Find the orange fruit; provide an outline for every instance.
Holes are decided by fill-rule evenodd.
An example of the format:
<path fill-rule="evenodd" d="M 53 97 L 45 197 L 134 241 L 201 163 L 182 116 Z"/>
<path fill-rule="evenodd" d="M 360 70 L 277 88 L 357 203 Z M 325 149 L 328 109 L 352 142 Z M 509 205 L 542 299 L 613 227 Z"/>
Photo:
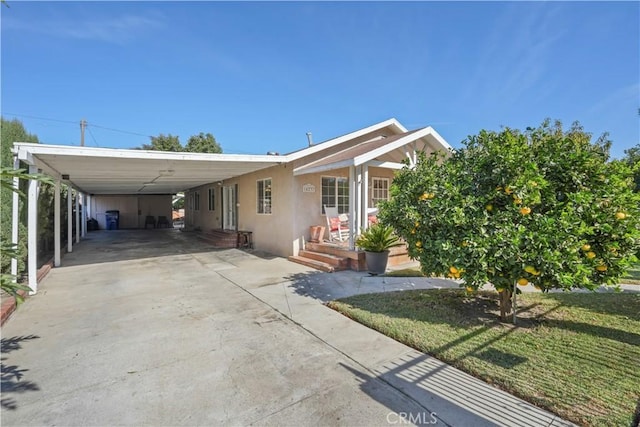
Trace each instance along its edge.
<path fill-rule="evenodd" d="M 459 271 L 455 266 L 451 266 L 449 269 L 449 271 L 453 274 L 459 273 Z"/>
<path fill-rule="evenodd" d="M 520 278 L 517 280 L 517 284 L 521 286 L 525 286 L 529 283 L 527 279 L 525 278 Z"/>
<path fill-rule="evenodd" d="M 508 185 L 504 190 L 506 194 L 510 194 L 508 195 L 512 194 L 513 191 Z"/>
<path fill-rule="evenodd" d="M 523 215 L 529 215 L 531 212 L 531 208 L 527 207 L 523 207 L 518 211 Z"/>
<path fill-rule="evenodd" d="M 590 250 L 591 248 L 592 247 L 588 244 L 584 244 L 581 248 L 585 252 Z"/>
<path fill-rule="evenodd" d="M 598 265 L 596 268 L 597 271 L 603 272 L 607 271 L 608 267 L 605 265 Z"/>
<path fill-rule="evenodd" d="M 489 205 L 486 205 L 486 209 L 489 213 L 490 212 L 493 210 L 493 206 L 491 204 L 487 204 Z"/>
<path fill-rule="evenodd" d="M 467 286 L 466 289 L 466 291 L 470 293 L 474 291 L 474 288 L 470 286 Z"/>
<path fill-rule="evenodd" d="M 588 257 L 586 258 L 592 259 L 596 257 L 596 255 L 593 251 L 589 251 L 590 252 L 587 252 L 586 256 Z"/>
<path fill-rule="evenodd" d="M 421 241 L 417 241 L 415 245 L 418 249 L 419 248 L 422 246 L 422 242 Z"/>
<path fill-rule="evenodd" d="M 617 212 L 615 215 L 617 220 L 622 220 L 626 218 L 626 214 L 623 212 Z"/>

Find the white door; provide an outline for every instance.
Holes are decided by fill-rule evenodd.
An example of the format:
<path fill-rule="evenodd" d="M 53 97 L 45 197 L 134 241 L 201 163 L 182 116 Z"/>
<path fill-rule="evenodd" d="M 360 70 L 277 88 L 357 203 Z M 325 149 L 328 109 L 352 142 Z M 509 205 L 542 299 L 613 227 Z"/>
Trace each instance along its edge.
<path fill-rule="evenodd" d="M 224 186 L 223 189 L 223 228 L 227 230 L 236 230 L 236 202 L 236 193 L 235 186 Z"/>

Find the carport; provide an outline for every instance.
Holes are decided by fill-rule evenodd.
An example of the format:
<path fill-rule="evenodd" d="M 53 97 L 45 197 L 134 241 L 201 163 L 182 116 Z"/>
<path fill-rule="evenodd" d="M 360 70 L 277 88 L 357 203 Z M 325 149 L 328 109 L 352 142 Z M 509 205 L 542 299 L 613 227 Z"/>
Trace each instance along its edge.
<path fill-rule="evenodd" d="M 221 181 L 280 164 L 284 159 L 271 155 L 249 155 L 170 152 L 51 145 L 16 142 L 14 146 L 14 168 L 19 170 L 21 162 L 27 164 L 29 173 L 41 173 L 52 178 L 54 183 L 54 267 L 61 266 L 61 196 L 60 192 L 62 184 L 68 186 L 67 211 L 72 212 L 72 192 L 76 194 L 75 218 L 76 230 L 75 244 L 86 236 L 88 213 L 85 207 L 90 206 L 91 197 L 102 195 L 148 195 L 175 194 L 204 184 Z M 40 182 L 30 179 L 27 194 L 28 284 L 32 294 L 37 292 L 37 199 Z M 18 244 L 19 205 L 18 194 L 14 192 L 12 219 L 12 243 Z M 11 274 L 17 275 L 17 259 L 12 259 Z M 68 236 L 72 235 L 72 216 L 68 215 Z M 67 243 L 67 252 L 73 252 L 73 243 L 70 236 Z M 19 178 L 14 180 L 14 188 L 19 188 Z M 80 218 L 80 205 L 83 205 L 82 218 Z"/>

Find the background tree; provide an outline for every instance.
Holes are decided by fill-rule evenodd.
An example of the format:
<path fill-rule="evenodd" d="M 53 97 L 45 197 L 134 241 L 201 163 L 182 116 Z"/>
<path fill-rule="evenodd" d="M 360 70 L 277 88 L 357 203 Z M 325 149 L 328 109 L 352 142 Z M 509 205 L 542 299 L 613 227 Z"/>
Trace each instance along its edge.
<path fill-rule="evenodd" d="M 9 177 L 9 171 L 13 169 L 13 156 L 12 151 L 14 142 L 28 142 L 39 143 L 37 135 L 28 133 L 21 122 L 16 119 L 10 121 L 0 117 L 0 166 L 7 171 L 3 176 L 3 181 L 13 177 Z M 5 183 L 0 188 L 0 235 L 1 242 L 11 242 L 12 217 L 13 195 L 12 186 Z M 24 271 L 27 251 L 26 250 L 26 228 L 22 220 L 19 225 L 19 243 L 17 248 L 19 264 L 19 271 Z M 3 254 L 0 264 L 0 271 L 4 274 L 10 271 L 10 257 Z M 20 211 L 22 211 L 23 200 L 21 198 L 20 203 Z"/>
<path fill-rule="evenodd" d="M 625 157 L 623 160 L 632 170 L 634 175 L 635 187 L 635 192 L 640 192 L 640 144 L 637 145 L 629 149 L 625 150 Z"/>
<path fill-rule="evenodd" d="M 511 298 L 516 286 L 531 283 L 541 290 L 583 288 L 592 290 L 603 284 L 613 285 L 635 259 L 634 253 L 640 245 L 640 197 L 634 192 L 631 171 L 624 162 L 608 162 L 609 141 L 604 137 L 593 143 L 577 122 L 566 133 L 558 121 L 553 126 L 546 120 L 540 127 L 522 132 L 506 128 L 500 132 L 483 131 L 463 142 L 465 147 L 446 158 L 439 156 L 421 156 L 414 169 L 406 167 L 397 174 L 391 189 L 392 199 L 381 206 L 380 220 L 391 225 L 408 243 L 410 256 L 418 260 L 424 273 L 442 275 L 461 280 L 470 292 L 490 282 L 500 294 L 501 317 L 504 321 L 512 311 Z"/>
<path fill-rule="evenodd" d="M 174 136 L 170 134 L 164 135 L 165 134 L 160 134 L 154 137 L 150 137 L 150 144 L 143 144 L 139 149 L 147 150 L 166 151 L 179 152 L 184 151 L 183 147 L 180 142 L 178 136 Z"/>
<path fill-rule="evenodd" d="M 201 132 L 197 135 L 194 135 L 189 138 L 184 151 L 192 152 L 207 153 L 222 153 L 222 148 L 216 141 L 215 137 L 210 133 L 205 133 Z"/>

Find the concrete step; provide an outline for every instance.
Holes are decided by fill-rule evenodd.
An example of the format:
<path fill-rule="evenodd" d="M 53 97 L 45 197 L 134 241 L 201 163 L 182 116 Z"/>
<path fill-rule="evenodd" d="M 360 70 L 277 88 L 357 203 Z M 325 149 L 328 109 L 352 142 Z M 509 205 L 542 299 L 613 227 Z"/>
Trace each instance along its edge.
<path fill-rule="evenodd" d="M 301 250 L 298 255 L 302 257 L 314 260 L 323 262 L 333 266 L 337 270 L 343 270 L 348 268 L 349 264 L 348 258 L 330 254 L 311 251 L 309 250 Z"/>
<path fill-rule="evenodd" d="M 333 272 L 337 270 L 330 264 L 312 259 L 299 256 L 289 256 L 287 260 L 300 264 L 326 272 Z"/>

